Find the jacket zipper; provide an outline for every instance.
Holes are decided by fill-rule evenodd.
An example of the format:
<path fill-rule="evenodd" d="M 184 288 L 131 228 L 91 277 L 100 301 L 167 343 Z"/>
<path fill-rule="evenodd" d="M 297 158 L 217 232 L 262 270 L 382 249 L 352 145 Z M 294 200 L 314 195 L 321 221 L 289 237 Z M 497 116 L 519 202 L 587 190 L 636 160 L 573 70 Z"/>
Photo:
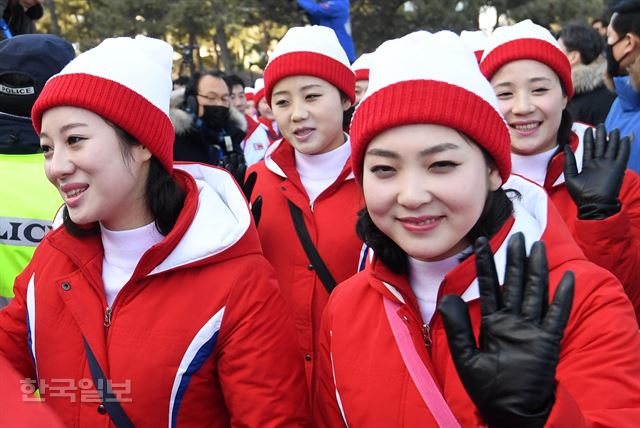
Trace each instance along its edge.
<path fill-rule="evenodd" d="M 422 326 L 422 332 L 423 340 L 428 351 L 431 347 L 433 342 L 432 340 L 431 333 L 431 328 L 429 324 L 425 322 Z"/>
<path fill-rule="evenodd" d="M 107 306 L 105 310 L 104 323 L 104 327 L 108 327 L 107 328 L 111 325 L 112 317 L 112 308 L 109 306 Z"/>

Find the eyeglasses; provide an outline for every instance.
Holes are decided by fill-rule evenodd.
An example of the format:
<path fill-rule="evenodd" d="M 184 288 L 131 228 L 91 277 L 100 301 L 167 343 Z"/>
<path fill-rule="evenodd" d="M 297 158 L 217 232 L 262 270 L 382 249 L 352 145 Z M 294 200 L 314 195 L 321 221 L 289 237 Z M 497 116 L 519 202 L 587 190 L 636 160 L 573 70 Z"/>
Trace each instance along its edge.
<path fill-rule="evenodd" d="M 209 93 L 211 94 L 196 94 L 200 97 L 201 97 L 214 104 L 228 104 L 229 102 L 229 95 L 225 94 L 221 96 L 217 94 L 213 93 Z"/>

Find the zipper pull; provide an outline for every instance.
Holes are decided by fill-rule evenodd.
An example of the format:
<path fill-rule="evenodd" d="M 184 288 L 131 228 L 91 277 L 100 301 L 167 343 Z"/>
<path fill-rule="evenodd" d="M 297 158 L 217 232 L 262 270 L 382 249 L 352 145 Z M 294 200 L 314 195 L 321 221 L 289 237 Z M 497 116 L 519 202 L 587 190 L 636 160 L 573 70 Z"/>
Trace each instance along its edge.
<path fill-rule="evenodd" d="M 108 305 L 105 311 L 104 323 L 104 327 L 109 327 L 111 324 L 112 310 L 113 309 L 109 306 Z"/>
<path fill-rule="evenodd" d="M 430 325 L 426 323 L 422 325 L 422 334 L 425 345 L 428 349 L 432 347 L 432 341 Z"/>

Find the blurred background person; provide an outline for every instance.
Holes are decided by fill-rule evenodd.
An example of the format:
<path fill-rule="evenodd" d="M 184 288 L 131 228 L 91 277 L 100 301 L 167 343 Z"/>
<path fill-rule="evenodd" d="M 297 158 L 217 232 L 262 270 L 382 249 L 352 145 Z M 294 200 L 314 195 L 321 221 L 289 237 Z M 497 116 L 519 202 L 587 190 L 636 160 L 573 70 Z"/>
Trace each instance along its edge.
<path fill-rule="evenodd" d="M 280 138 L 281 136 L 273 111 L 271 107 L 266 100 L 265 96 L 264 79 L 260 78 L 254 82 L 254 104 L 258 115 L 257 120 L 266 126 L 269 131 L 270 138 L 274 141 Z"/>
<path fill-rule="evenodd" d="M 621 135 L 628 135 L 631 139 L 631 150 L 628 167 L 636 172 L 640 172 L 640 63 L 638 59 L 640 55 L 640 0 L 622 0 L 612 7 L 613 13 L 607 31 L 608 36 L 607 45 L 607 75 L 611 80 L 617 96 L 611 107 L 605 123 L 607 129 L 619 128 Z"/>
<path fill-rule="evenodd" d="M 175 129 L 174 160 L 198 162 L 214 165 L 220 164 L 224 157 L 232 154 L 243 155 L 242 143 L 246 135 L 246 121 L 243 114 L 236 109 L 231 107 L 231 98 L 229 88 L 222 73 L 217 71 L 194 72 L 184 91 L 173 91 L 172 96 L 172 107 L 170 116 Z"/>
<path fill-rule="evenodd" d="M 604 81 L 604 74 L 606 70 L 606 60 L 602 54 L 605 43 L 596 30 L 582 22 L 572 22 L 563 26 L 558 39 L 560 46 L 567 56 L 571 65 L 571 74 L 574 90 L 574 96 L 568 104 L 567 108 L 575 121 L 595 125 L 604 122 L 616 95 L 606 87 Z"/>
<path fill-rule="evenodd" d="M 606 40 L 607 34 L 607 30 L 608 22 L 603 19 L 597 19 L 591 22 L 593 23 L 591 24 L 592 28 L 596 30 L 600 36 Z"/>
<path fill-rule="evenodd" d="M 40 19 L 44 13 L 42 4 L 45 0 L 0 0 L 0 11 L 2 11 L 2 18 L 13 36 L 21 34 L 35 33 L 35 25 L 33 21 Z"/>
<path fill-rule="evenodd" d="M 223 76 L 230 90 L 231 107 L 236 109 L 243 114 L 246 123 L 246 127 L 242 128 L 245 132 L 245 137 L 241 144 L 246 165 L 249 166 L 263 159 L 266 150 L 272 142 L 268 128 L 263 124 L 259 122 L 250 114 L 251 110 L 245 92 L 245 85 L 243 80 L 235 74 Z"/>

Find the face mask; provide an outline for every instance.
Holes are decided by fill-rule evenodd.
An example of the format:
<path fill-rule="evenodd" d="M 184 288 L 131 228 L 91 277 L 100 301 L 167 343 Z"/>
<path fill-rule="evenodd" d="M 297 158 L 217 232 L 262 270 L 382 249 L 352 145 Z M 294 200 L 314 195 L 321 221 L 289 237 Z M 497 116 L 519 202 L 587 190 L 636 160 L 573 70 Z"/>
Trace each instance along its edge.
<path fill-rule="evenodd" d="M 202 117 L 203 122 L 210 128 L 214 130 L 222 130 L 228 122 L 229 118 L 229 108 L 222 106 L 203 106 L 204 111 Z"/>
<path fill-rule="evenodd" d="M 626 57 L 628 53 L 622 56 L 621 60 L 616 60 L 613 53 L 613 47 L 617 44 L 625 37 L 621 36 L 615 43 L 611 44 L 607 44 L 605 52 L 606 56 L 607 64 L 607 72 L 609 76 L 613 77 L 626 74 L 625 70 L 620 70 L 620 62 Z"/>

